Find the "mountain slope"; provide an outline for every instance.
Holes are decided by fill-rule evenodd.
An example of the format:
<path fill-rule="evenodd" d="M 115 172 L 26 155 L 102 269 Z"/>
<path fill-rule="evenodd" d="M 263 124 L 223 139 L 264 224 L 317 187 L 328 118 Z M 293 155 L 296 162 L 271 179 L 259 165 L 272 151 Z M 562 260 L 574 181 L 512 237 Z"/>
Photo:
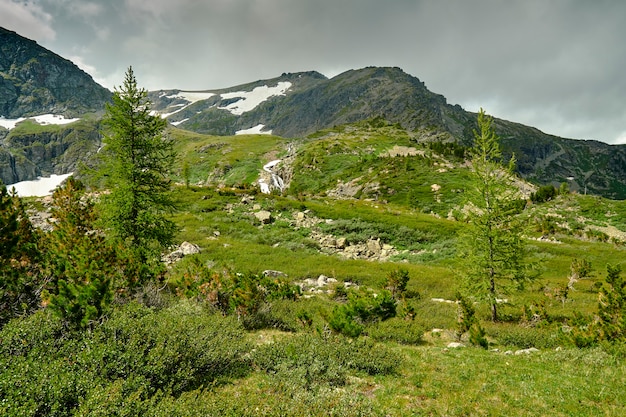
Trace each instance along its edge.
<path fill-rule="evenodd" d="M 100 141 L 96 123 L 91 116 L 85 123 L 76 121 L 90 113 L 101 114 L 111 94 L 107 89 L 99 85 L 87 74 L 70 61 L 63 58 L 12 31 L 0 28 L 0 181 L 9 184 L 51 174 L 64 174 L 75 169 L 78 162 L 97 149 Z M 67 126 L 56 126 L 75 121 Z"/>
<path fill-rule="evenodd" d="M 40 46 L 36 42 L 20 36 L 14 32 L 0 28 L 0 117 L 13 118 L 51 113 L 73 117 L 84 113 L 101 111 L 105 102 L 110 98 L 111 94 L 108 90 L 94 82 L 92 78 L 70 61 L 63 58 Z"/>
<path fill-rule="evenodd" d="M 406 130 L 419 142 L 446 141 L 471 146 L 476 125 L 476 114 L 463 110 L 459 105 L 450 105 L 443 96 L 430 92 L 421 81 L 397 68 L 368 67 L 360 70 L 351 70 L 329 79 L 316 72 L 296 73 L 226 89 L 198 93 L 175 90 L 150 92 L 156 110 L 178 127 L 200 133 L 227 135 L 242 133 L 270 133 L 285 137 L 304 137 L 320 130 L 380 117 Z M 546 134 L 537 129 L 497 118 L 494 126 L 502 138 L 505 157 L 515 153 L 518 163 L 518 171 L 524 178 L 539 184 L 568 182 L 573 190 L 598 194 L 608 197 L 622 199 L 626 198 L 626 146 L 605 144 L 600 142 L 566 139 Z M 262 88 L 280 92 L 267 95 L 250 107 L 249 97 Z M 244 103 L 248 106 L 241 112 Z"/>
<path fill-rule="evenodd" d="M 443 96 L 430 92 L 420 80 L 405 73 L 398 68 L 369 67 L 361 70 L 350 70 L 329 80 L 317 72 L 289 73 L 276 78 L 220 90 L 207 90 L 203 99 L 198 93 L 175 90 L 150 92 L 150 97 L 156 110 L 167 117 L 171 122 L 181 128 L 207 134 L 232 135 L 241 130 L 263 124 L 266 131 L 285 137 L 302 137 L 319 130 L 380 116 L 411 131 L 435 127 L 457 135 L 462 134 L 465 125 L 469 120 L 465 112 L 458 106 L 449 106 Z M 289 82 L 289 87 L 283 93 L 271 96 L 246 112 L 237 114 L 226 107 L 244 98 L 244 92 L 250 92 L 263 86 L 273 87 Z M 194 101 L 190 96 L 194 94 L 198 101 Z M 240 92 L 239 96 L 233 92 Z"/>

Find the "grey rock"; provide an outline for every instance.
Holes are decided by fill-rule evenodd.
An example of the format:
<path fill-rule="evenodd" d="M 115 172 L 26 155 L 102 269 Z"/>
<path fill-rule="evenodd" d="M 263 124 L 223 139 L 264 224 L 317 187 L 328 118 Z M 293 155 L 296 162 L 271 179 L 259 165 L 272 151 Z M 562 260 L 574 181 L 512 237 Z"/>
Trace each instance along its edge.
<path fill-rule="evenodd" d="M 178 251 L 182 252 L 183 256 L 187 255 L 196 254 L 200 252 L 200 248 L 198 245 L 188 242 L 184 241 L 180 246 Z"/>
<path fill-rule="evenodd" d="M 263 224 L 267 224 L 271 223 L 272 219 L 272 217 L 271 212 L 263 210 L 254 213 L 255 218 L 261 222 Z"/>
<path fill-rule="evenodd" d="M 533 347 L 527 349 L 523 349 L 515 351 L 515 355 L 521 355 L 534 353 L 539 352 L 539 349 L 537 349 Z"/>

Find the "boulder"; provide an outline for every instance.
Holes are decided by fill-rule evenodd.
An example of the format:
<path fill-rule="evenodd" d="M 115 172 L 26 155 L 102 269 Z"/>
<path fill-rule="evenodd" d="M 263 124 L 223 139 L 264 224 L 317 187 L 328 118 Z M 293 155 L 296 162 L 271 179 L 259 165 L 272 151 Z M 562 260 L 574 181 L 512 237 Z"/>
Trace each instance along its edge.
<path fill-rule="evenodd" d="M 200 252 L 200 248 L 198 245 L 188 242 L 184 241 L 180 246 L 178 250 L 182 252 L 183 256 L 194 254 L 196 254 Z"/>
<path fill-rule="evenodd" d="M 271 223 L 272 219 L 272 217 L 271 212 L 263 210 L 253 213 L 257 220 L 263 224 L 267 224 Z"/>
<path fill-rule="evenodd" d="M 280 277 L 287 277 L 287 274 L 281 271 L 273 270 L 264 270 L 262 273 L 263 276 L 275 278 Z"/>
<path fill-rule="evenodd" d="M 198 245 L 188 242 L 183 242 L 177 249 L 170 253 L 163 256 L 161 261 L 168 265 L 180 261 L 184 256 L 189 255 L 196 254 L 200 252 L 200 248 Z"/>
<path fill-rule="evenodd" d="M 371 239 L 367 241 L 367 249 L 371 252 L 376 255 L 380 253 L 382 249 L 382 246 L 379 240 L 377 240 Z"/>
<path fill-rule="evenodd" d="M 520 355 L 529 354 L 537 352 L 539 352 L 539 349 L 532 347 L 531 348 L 525 349 L 523 349 L 515 351 L 515 355 Z"/>

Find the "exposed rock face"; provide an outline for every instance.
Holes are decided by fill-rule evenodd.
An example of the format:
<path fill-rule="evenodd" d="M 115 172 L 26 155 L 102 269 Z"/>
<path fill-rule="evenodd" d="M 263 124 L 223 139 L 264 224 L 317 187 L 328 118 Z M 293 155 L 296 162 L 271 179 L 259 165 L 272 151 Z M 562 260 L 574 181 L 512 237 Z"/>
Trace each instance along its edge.
<path fill-rule="evenodd" d="M 61 114 L 71 117 L 79 116 L 85 113 L 103 111 L 104 103 L 110 99 L 111 94 L 108 90 L 94 82 L 92 78 L 70 61 L 63 58 L 40 46 L 35 42 L 0 27 L 0 116 L 7 118 L 14 118 L 44 114 Z"/>
<path fill-rule="evenodd" d="M 12 119 L 48 114 L 62 115 L 69 118 L 79 118 L 87 113 L 103 114 L 105 103 L 111 99 L 111 92 L 99 85 L 88 75 L 71 62 L 40 46 L 35 42 L 6 29 L 0 28 L 0 117 Z M 90 121 L 77 125 L 69 125 L 65 127 L 47 127 L 34 131 L 15 129 L 10 131 L 0 126 L 0 178 L 5 184 L 9 184 L 52 174 L 63 174 L 74 171 L 78 162 L 97 150 L 100 142 L 97 122 Z"/>
<path fill-rule="evenodd" d="M 5 149 L 0 148 L 0 179 L 6 184 L 35 179 L 39 176 L 48 176 L 52 174 L 62 174 L 76 171 L 78 164 L 89 156 L 95 154 L 101 142 L 98 123 L 85 121 L 80 123 L 34 133 L 26 133 L 16 129 L 12 130 L 0 143 Z"/>

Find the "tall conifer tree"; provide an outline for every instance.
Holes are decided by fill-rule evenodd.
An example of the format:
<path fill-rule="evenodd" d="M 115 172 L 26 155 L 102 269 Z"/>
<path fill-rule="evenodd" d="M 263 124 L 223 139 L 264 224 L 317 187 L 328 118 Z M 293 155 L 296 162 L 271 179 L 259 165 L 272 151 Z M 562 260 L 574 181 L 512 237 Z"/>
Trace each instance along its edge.
<path fill-rule="evenodd" d="M 488 303 L 493 321 L 498 319 L 497 301 L 512 287 L 519 287 L 530 275 L 527 266 L 523 263 L 525 251 L 521 227 L 515 216 L 519 208 L 519 192 L 512 182 L 515 160 L 513 156 L 506 167 L 501 164 L 502 155 L 499 144 L 499 139 L 492 125 L 493 119 L 481 109 L 478 115 L 478 130 L 473 131 L 475 139 L 472 151 L 472 165 L 475 188 L 469 192 L 469 202 L 474 206 L 470 213 L 471 224 L 468 232 L 462 239 L 463 248 L 462 253 L 465 264 L 464 273 L 466 280 L 466 288 L 471 296 Z"/>
<path fill-rule="evenodd" d="M 171 185 L 168 177 L 176 158 L 172 141 L 165 137 L 166 121 L 151 112 L 146 90 L 139 88 L 131 66 L 126 73 L 123 85 L 113 93 L 112 103 L 107 105 L 104 121 L 104 147 L 100 153 L 101 161 L 99 172 L 111 193 L 103 198 L 103 218 L 106 229 L 135 252 L 137 261 L 145 265 L 158 260 L 161 249 L 171 244 L 176 230 L 175 224 L 166 216 L 174 207 L 170 191 Z"/>

